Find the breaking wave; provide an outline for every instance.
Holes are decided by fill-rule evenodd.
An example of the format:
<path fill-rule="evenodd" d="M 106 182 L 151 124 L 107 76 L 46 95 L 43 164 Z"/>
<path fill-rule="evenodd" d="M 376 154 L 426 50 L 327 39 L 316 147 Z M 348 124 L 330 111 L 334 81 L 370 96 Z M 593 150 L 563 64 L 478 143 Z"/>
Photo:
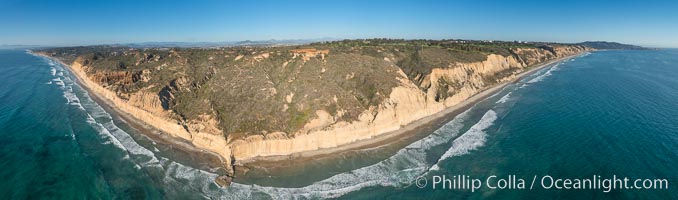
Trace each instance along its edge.
<path fill-rule="evenodd" d="M 123 159 L 133 162 L 137 169 L 160 169 L 163 173 L 160 179 L 168 188 L 177 187 L 183 189 L 197 192 L 205 198 L 218 199 L 250 199 L 257 198 L 290 199 L 336 198 L 367 187 L 384 186 L 401 188 L 410 186 L 416 178 L 432 170 L 438 170 L 440 162 L 454 156 L 465 154 L 483 145 L 486 139 L 485 129 L 491 126 L 497 118 L 497 114 L 492 110 L 487 111 L 478 122 L 463 134 L 459 136 L 472 108 L 465 111 L 429 135 L 401 149 L 392 156 L 375 164 L 335 175 L 307 186 L 296 188 L 271 187 L 255 185 L 246 185 L 235 182 L 226 188 L 219 187 L 213 181 L 219 176 L 215 173 L 186 166 L 159 155 L 137 143 L 132 136 L 115 125 L 110 114 L 94 101 L 90 97 L 88 93 L 73 80 L 70 73 L 57 63 L 52 71 L 53 81 L 63 92 L 68 104 L 75 106 L 86 113 L 87 121 L 98 133 L 101 138 L 105 140 L 105 144 L 111 145 L 126 152 Z M 453 139 L 452 145 L 432 166 L 430 160 L 426 160 L 427 154 L 432 148 L 446 144 Z M 512 96 L 510 92 L 496 102 L 504 103 Z"/>
<path fill-rule="evenodd" d="M 470 151 L 484 145 L 487 136 L 484 130 L 493 125 L 494 122 L 497 118 L 497 114 L 492 110 L 488 110 L 479 121 L 463 134 L 457 138 L 452 142 L 452 146 L 441 156 L 437 163 L 432 166 L 430 170 L 438 170 L 440 162 L 449 158 L 460 155 L 466 154 Z"/>
<path fill-rule="evenodd" d="M 528 84 L 533 83 L 539 82 L 543 80 L 545 78 L 552 75 L 552 72 L 558 69 L 558 65 L 560 64 L 555 64 L 555 65 L 551 67 L 544 73 L 532 79 L 527 82 Z"/>
<path fill-rule="evenodd" d="M 125 152 L 123 159 L 131 161 L 137 169 L 148 168 L 159 169 L 164 172 L 164 177 L 160 177 L 165 184 L 191 191 L 197 191 L 202 194 L 206 198 L 218 198 L 228 195 L 213 182 L 218 176 L 217 174 L 202 170 L 189 167 L 158 155 L 147 149 L 139 144 L 126 132 L 114 124 L 112 116 L 93 100 L 89 96 L 89 94 L 70 78 L 70 73 L 61 66 L 53 61 L 48 59 L 48 63 L 52 66 L 50 72 L 55 77 L 51 80 L 57 84 L 68 104 L 76 107 L 86 115 L 86 122 L 97 131 L 100 137 L 106 141 L 102 144 L 109 144 Z M 82 95 L 77 95 L 74 91 L 75 87 Z"/>
<path fill-rule="evenodd" d="M 499 104 L 507 102 L 509 100 L 512 93 L 513 92 L 510 92 L 500 98 L 498 101 L 495 102 L 498 104 Z"/>
<path fill-rule="evenodd" d="M 140 145 L 127 133 L 114 124 L 111 115 L 89 97 L 88 93 L 85 91 L 70 78 L 70 74 L 56 65 L 56 70 L 63 73 L 54 73 L 54 82 L 58 84 L 69 104 L 77 107 L 86 113 L 88 123 L 97 130 L 101 138 L 105 139 L 105 144 L 109 144 L 126 152 L 124 159 L 132 161 L 137 169 L 150 168 L 161 169 L 164 173 L 162 180 L 166 185 L 172 185 L 176 187 L 186 187 L 193 191 L 198 191 L 206 198 L 229 199 L 247 199 L 261 197 L 277 199 L 304 198 L 335 198 L 366 187 L 377 186 L 408 187 L 418 177 L 430 170 L 430 165 L 426 160 L 426 152 L 433 147 L 444 144 L 458 135 L 463 126 L 470 109 L 462 113 L 429 135 L 415 142 L 400 150 L 392 156 L 375 164 L 339 174 L 304 187 L 296 188 L 286 188 L 239 184 L 234 182 L 228 188 L 220 188 L 214 182 L 218 174 L 186 166 L 157 155 L 152 151 Z M 82 95 L 76 95 L 74 89 L 78 90 Z"/>
<path fill-rule="evenodd" d="M 243 192 L 248 193 L 254 192 L 264 194 L 274 199 L 307 198 L 336 198 L 348 193 L 372 186 L 381 186 L 404 187 L 409 186 L 415 179 L 428 170 L 430 165 L 426 161 L 426 152 L 433 147 L 444 144 L 458 135 L 463 126 L 469 111 L 467 110 L 429 135 L 415 142 L 400 150 L 392 156 L 373 165 L 368 166 L 356 169 L 348 172 L 335 175 L 329 178 L 304 187 L 296 188 L 289 188 L 267 187 L 234 183 L 226 189 L 230 194 Z"/>

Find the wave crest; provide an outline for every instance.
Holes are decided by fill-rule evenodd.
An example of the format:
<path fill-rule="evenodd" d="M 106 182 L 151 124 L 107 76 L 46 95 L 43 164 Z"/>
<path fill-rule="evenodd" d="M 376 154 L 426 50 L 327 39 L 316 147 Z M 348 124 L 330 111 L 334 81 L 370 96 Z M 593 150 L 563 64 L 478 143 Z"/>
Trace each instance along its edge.
<path fill-rule="evenodd" d="M 486 140 L 486 136 L 485 129 L 486 129 L 493 125 L 494 122 L 497 118 L 497 114 L 492 110 L 488 110 L 479 121 L 463 134 L 452 142 L 452 146 L 441 156 L 437 163 L 432 166 L 430 170 L 439 170 L 439 166 L 440 162 L 452 157 L 460 155 L 466 154 L 470 151 L 482 146 L 483 146 Z"/>

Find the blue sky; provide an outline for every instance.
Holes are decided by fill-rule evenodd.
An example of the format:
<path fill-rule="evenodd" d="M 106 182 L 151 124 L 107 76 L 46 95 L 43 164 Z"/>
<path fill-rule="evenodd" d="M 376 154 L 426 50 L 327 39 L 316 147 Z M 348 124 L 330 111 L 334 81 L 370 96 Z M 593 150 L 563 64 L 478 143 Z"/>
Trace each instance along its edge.
<path fill-rule="evenodd" d="M 604 40 L 660 47 L 678 47 L 678 1 L 553 1 L 549 0 L 533 1 L 453 1 L 342 0 L 288 1 L 157 1 L 153 0 L 139 1 L 72 0 L 56 1 L 0 0 L 0 44 L 77 45 L 157 41 L 181 41 L 186 42 L 284 39 L 341 38 L 373 38 L 377 37 L 442 39 L 446 38 L 469 39 L 546 41 L 563 42 L 579 42 L 589 40 Z"/>

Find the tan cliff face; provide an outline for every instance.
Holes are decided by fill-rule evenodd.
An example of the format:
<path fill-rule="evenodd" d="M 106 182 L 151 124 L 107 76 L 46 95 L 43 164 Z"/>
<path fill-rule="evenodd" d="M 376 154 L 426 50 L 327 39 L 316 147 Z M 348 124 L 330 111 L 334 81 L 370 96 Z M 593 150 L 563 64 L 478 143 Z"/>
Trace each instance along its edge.
<path fill-rule="evenodd" d="M 584 51 L 588 51 L 593 50 L 587 47 L 581 46 L 556 46 L 558 47 L 553 47 L 546 49 L 524 48 L 517 48 L 513 50 L 516 55 L 527 65 L 532 65 L 543 62 L 550 59 L 563 57 L 568 55 L 572 55 Z"/>
<path fill-rule="evenodd" d="M 131 96 L 130 100 L 124 100 L 110 90 L 103 87 L 92 79 L 85 71 L 88 67 L 82 65 L 83 59 L 76 59 L 70 66 L 72 71 L 78 78 L 85 87 L 92 91 L 98 96 L 107 101 L 121 111 L 155 128 L 174 137 L 184 139 L 197 147 L 211 151 L 218 154 L 223 159 L 224 165 L 229 165 L 232 156 L 229 147 L 223 137 L 219 134 L 214 134 L 220 132 L 212 127 L 207 130 L 215 132 L 200 132 L 200 130 L 205 130 L 205 128 L 190 132 L 183 127 L 180 123 L 167 117 L 170 113 L 159 106 L 159 100 L 156 95 L 150 95 L 143 90 Z M 205 124 L 209 125 L 209 118 Z"/>
<path fill-rule="evenodd" d="M 115 56 L 79 56 L 70 67 L 87 87 L 122 111 L 172 136 L 188 141 L 196 147 L 214 152 L 223 157 L 225 165 L 258 157 L 277 156 L 337 147 L 372 138 L 394 131 L 423 118 L 442 112 L 493 86 L 515 80 L 518 74 L 537 64 L 591 50 L 580 46 L 566 45 L 553 45 L 540 48 L 508 48 L 505 53 L 469 54 L 432 46 L 428 49 L 384 46 L 323 49 L 313 48 L 287 49 L 251 49 L 201 50 L 199 56 L 192 52 L 171 50 L 167 53 L 142 53 L 136 50 L 108 53 Z M 134 61 L 125 63 L 123 58 Z"/>
<path fill-rule="evenodd" d="M 282 134 L 278 134 L 274 137 L 254 136 L 236 140 L 230 143 L 234 157 L 240 160 L 256 157 L 274 156 L 336 147 L 358 141 L 372 138 L 398 129 L 417 120 L 440 112 L 463 101 L 497 83 L 502 83 L 514 80 L 517 74 L 525 71 L 528 66 L 554 59 L 577 54 L 583 52 L 585 48 L 556 48 L 556 54 L 546 51 L 534 51 L 532 55 L 527 62 L 522 62 L 512 56 L 488 55 L 486 61 L 470 63 L 455 63 L 455 65 L 434 68 L 431 73 L 424 78 L 424 86 L 430 86 L 425 93 L 401 71 L 399 79 L 402 83 L 393 89 L 389 97 L 377 107 L 363 112 L 360 116 L 359 120 L 350 122 L 335 121 L 322 110 L 317 111 L 316 118 L 306 125 L 315 127 L 326 127 L 321 129 L 302 134 L 298 134 L 293 137 L 286 137 Z M 457 87 L 445 87 L 442 91 L 448 94 L 444 99 L 440 99 L 439 80 L 457 83 Z"/>

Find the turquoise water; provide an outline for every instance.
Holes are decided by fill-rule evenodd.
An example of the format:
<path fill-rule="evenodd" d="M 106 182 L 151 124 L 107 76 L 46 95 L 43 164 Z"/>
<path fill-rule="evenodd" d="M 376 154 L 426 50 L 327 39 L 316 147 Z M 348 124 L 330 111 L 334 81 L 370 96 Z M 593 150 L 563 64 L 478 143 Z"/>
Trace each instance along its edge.
<path fill-rule="evenodd" d="M 674 186 L 678 177 L 678 65 L 678 50 L 646 51 L 599 51 L 550 66 L 507 87 L 503 91 L 455 117 L 432 133 L 403 148 L 382 150 L 374 149 L 351 152 L 340 160 L 307 163 L 284 176 L 240 180 L 225 189 L 217 187 L 212 181 L 216 176 L 215 169 L 195 165 L 188 157 L 165 146 L 155 143 L 107 112 L 93 101 L 84 90 L 72 81 L 72 76 L 63 67 L 52 61 L 17 50 L 1 50 L 0 55 L 0 178 L 0 199 L 21 199 L 47 197 L 62 199 L 220 199 L 280 199 L 299 198 L 382 199 L 386 198 L 425 199 L 514 199 L 537 198 L 582 199 L 596 198 L 615 199 L 678 199 L 678 193 Z M 532 181 L 533 176 L 548 175 L 559 178 L 587 178 L 597 175 L 607 178 L 614 175 L 632 178 L 668 179 L 670 189 L 618 189 L 607 192 L 600 190 L 564 190 L 548 189 L 504 190 L 481 188 L 475 191 L 465 190 L 431 189 L 432 177 L 462 175 L 483 179 L 493 175 L 500 177 L 512 175 Z M 429 185 L 422 189 L 412 182 L 421 177 L 427 178 Z"/>
<path fill-rule="evenodd" d="M 493 175 L 504 178 L 511 174 L 528 180 L 527 190 L 504 190 L 483 188 L 474 192 L 467 190 L 452 190 L 411 187 L 398 188 L 374 186 L 342 196 L 348 199 L 362 199 L 390 197 L 407 198 L 474 199 L 592 199 L 678 199 L 678 191 L 674 188 L 678 177 L 678 50 L 660 51 L 603 51 L 570 60 L 547 68 L 542 71 L 506 88 L 502 93 L 477 105 L 463 118 L 481 129 L 457 128 L 464 133 L 451 144 L 444 145 L 449 156 L 433 157 L 440 170 L 424 170 L 430 185 L 433 175 L 466 175 L 486 181 L 487 177 Z M 603 177 L 622 176 L 633 178 L 663 178 L 669 180 L 669 189 L 659 190 L 613 190 L 606 193 L 601 190 L 563 190 L 535 188 L 529 191 L 529 183 L 535 175 L 565 178 L 590 178 L 596 174 Z"/>
<path fill-rule="evenodd" d="M 222 196 L 218 187 L 211 182 L 217 174 L 196 169 L 168 159 L 173 151 L 162 151 L 163 146 L 157 145 L 121 122 L 117 121 L 101 107 L 89 98 L 87 92 L 72 81 L 72 77 L 63 67 L 52 61 L 17 50 L 0 50 L 0 150 L 0 199 L 30 199 L 50 197 L 58 199 L 159 199 L 163 198 L 182 199 L 200 199 L 208 197 Z"/>

